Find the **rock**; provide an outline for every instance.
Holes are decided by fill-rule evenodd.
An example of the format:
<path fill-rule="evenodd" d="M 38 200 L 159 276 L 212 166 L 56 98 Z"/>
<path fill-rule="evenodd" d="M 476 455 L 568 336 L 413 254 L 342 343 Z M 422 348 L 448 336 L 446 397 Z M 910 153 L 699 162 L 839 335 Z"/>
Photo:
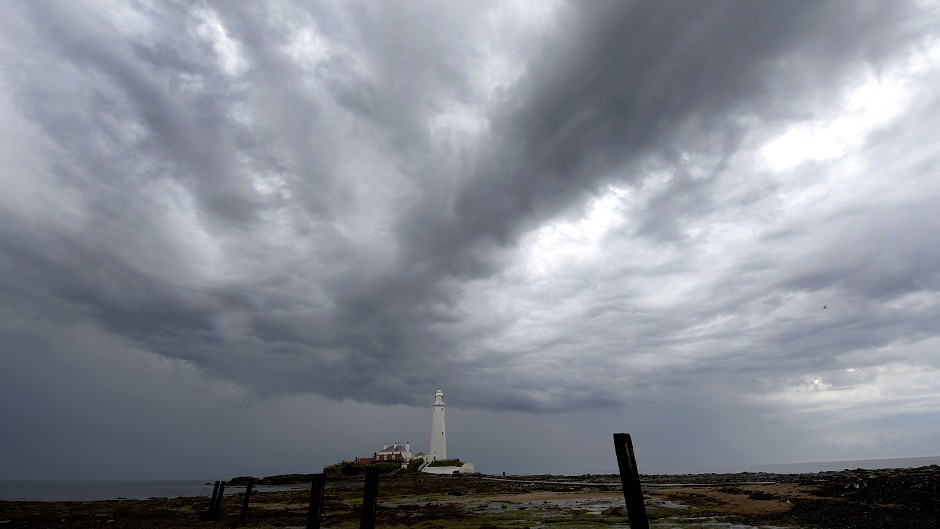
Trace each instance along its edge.
<path fill-rule="evenodd" d="M 616 506 L 604 510 L 601 514 L 604 516 L 615 517 L 627 517 L 628 515 L 626 508 L 622 506 Z"/>

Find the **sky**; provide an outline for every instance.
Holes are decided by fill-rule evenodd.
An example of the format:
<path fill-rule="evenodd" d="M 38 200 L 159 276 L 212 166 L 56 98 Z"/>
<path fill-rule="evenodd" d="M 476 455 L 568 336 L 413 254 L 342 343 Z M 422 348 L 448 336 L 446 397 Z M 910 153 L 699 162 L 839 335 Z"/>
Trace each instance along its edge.
<path fill-rule="evenodd" d="M 473 1 L 229 2 L 45 0 L 5 3 L 0 29 L 0 479 L 210 479 L 311 471 L 403 441 L 427 451 L 434 392 L 446 393 L 448 455 L 471 461 L 481 473 L 615 473 L 612 433 L 631 433 L 640 470 L 936 455 L 940 429 L 940 6 L 937 1 Z"/>

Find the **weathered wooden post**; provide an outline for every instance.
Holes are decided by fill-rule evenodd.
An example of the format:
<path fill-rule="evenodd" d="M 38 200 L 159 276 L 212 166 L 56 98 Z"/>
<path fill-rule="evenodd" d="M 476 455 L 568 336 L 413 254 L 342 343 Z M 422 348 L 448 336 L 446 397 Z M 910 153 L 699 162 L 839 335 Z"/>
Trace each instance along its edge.
<path fill-rule="evenodd" d="M 613 433 L 615 452 L 617 457 L 625 501 L 628 513 L 630 527 L 634 529 L 649 529 L 649 525 L 642 492 L 640 484 L 631 436 L 625 433 Z"/>
<path fill-rule="evenodd" d="M 226 483 L 225 481 L 221 481 L 219 485 L 218 494 L 213 511 L 212 519 L 214 520 L 219 518 L 221 514 L 221 509 Z"/>
<path fill-rule="evenodd" d="M 377 502 L 378 484 L 378 467 L 371 466 L 366 469 L 364 493 L 360 525 L 360 529 L 375 529 L 375 518 Z"/>
<path fill-rule="evenodd" d="M 325 474 L 313 474 L 306 529 L 319 529 L 321 520 L 324 491 L 325 485 Z"/>
<path fill-rule="evenodd" d="M 241 511 L 238 524 L 243 525 L 246 521 L 247 514 L 249 503 L 250 496 L 253 488 L 254 478 L 248 481 L 244 495 Z"/>
<path fill-rule="evenodd" d="M 212 495 L 210 500 L 208 509 L 206 515 L 207 519 L 213 520 L 215 511 L 216 501 L 219 490 L 220 485 L 221 481 L 215 481 Z"/>

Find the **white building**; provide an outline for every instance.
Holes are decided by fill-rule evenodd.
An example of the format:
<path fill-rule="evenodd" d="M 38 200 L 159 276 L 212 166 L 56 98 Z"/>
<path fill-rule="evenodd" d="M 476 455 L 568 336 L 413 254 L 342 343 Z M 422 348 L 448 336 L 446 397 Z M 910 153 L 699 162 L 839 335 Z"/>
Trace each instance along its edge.
<path fill-rule="evenodd" d="M 443 398 L 443 393 L 439 388 L 435 395 L 435 399 L 432 408 L 432 428 L 430 446 L 430 461 L 443 460 L 447 459 L 446 452 L 445 412 L 445 406 Z"/>
<path fill-rule="evenodd" d="M 406 442 L 403 446 L 399 441 L 390 445 L 386 443 L 381 451 L 377 451 L 374 455 L 374 461 L 381 462 L 392 462 L 407 463 L 411 460 L 412 456 L 410 449 L 410 443 Z"/>
<path fill-rule="evenodd" d="M 432 466 L 433 462 L 447 461 L 445 419 L 445 407 L 442 390 L 438 389 L 435 395 L 435 399 L 432 408 L 432 427 L 430 449 L 430 454 L 418 454 L 414 456 L 424 458 L 424 464 L 420 467 L 421 472 L 435 474 L 469 474 L 475 472 L 473 462 L 454 464 L 458 461 L 449 461 L 443 466 Z"/>

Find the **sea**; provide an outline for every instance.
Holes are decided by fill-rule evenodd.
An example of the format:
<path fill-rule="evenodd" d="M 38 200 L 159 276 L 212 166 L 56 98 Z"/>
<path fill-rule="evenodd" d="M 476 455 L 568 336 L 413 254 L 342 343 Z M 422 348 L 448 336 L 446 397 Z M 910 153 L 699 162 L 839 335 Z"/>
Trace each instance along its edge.
<path fill-rule="evenodd" d="M 812 473 L 858 469 L 865 469 L 869 470 L 899 468 L 915 468 L 932 465 L 940 465 L 940 456 L 926 456 L 922 457 L 836 461 L 816 462 L 788 463 L 704 467 L 655 467 L 645 468 L 641 465 L 639 469 L 641 474 L 704 474 L 708 473 L 725 474 L 752 472 L 764 472 L 782 474 L 795 474 Z"/>
<path fill-rule="evenodd" d="M 174 498 L 183 497 L 210 497 L 213 491 L 214 481 L 196 480 L 0 480 L 0 500 L 11 501 L 90 501 L 124 499 Z M 302 486 L 274 486 L 254 485 L 252 491 L 285 491 L 303 488 Z M 245 486 L 227 486 L 224 491 L 225 495 L 244 494 Z"/>
<path fill-rule="evenodd" d="M 95 501 L 100 500 L 193 497 L 207 497 L 212 495 L 213 482 L 204 480 L 93 480 L 89 481 L 71 480 L 0 480 L 0 500 L 11 501 Z M 639 468 L 642 474 L 698 474 L 711 473 L 722 474 L 748 472 L 795 473 L 811 473 L 861 468 L 865 469 L 914 468 L 932 465 L 940 465 L 940 456 L 840 461 L 711 467 Z M 254 491 L 282 491 L 303 489 L 303 486 L 254 486 Z M 244 494 L 245 487 L 228 486 L 225 490 L 226 495 Z"/>

